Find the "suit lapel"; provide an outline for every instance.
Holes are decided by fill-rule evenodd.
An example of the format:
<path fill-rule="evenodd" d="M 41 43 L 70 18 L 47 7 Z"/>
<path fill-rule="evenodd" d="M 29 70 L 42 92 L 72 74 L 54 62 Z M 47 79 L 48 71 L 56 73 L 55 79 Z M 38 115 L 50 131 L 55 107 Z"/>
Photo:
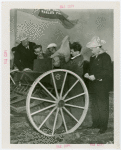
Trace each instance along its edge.
<path fill-rule="evenodd" d="M 28 60 L 30 56 L 30 50 L 27 50 L 23 45 L 21 51 L 22 55 L 24 55 Z"/>

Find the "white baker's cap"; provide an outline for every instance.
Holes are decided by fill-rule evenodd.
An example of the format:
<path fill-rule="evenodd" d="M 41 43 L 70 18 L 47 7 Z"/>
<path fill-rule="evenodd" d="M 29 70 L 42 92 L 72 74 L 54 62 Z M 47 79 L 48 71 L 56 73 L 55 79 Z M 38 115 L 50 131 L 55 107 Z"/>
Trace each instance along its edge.
<path fill-rule="evenodd" d="M 22 37 L 21 36 L 20 41 L 23 41 L 29 38 L 26 37 Z"/>
<path fill-rule="evenodd" d="M 58 46 L 54 43 L 52 43 L 48 45 L 47 48 L 47 49 L 52 47 L 56 47 Z"/>

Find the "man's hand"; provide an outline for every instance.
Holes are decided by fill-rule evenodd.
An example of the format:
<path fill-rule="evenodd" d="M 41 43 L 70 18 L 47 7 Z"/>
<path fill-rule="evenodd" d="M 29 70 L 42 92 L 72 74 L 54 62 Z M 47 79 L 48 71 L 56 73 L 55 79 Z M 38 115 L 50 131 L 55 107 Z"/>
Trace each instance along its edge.
<path fill-rule="evenodd" d="M 87 72 L 84 76 L 84 77 L 90 79 L 88 80 L 94 81 L 96 79 L 94 75 L 89 76 L 89 74 Z"/>
<path fill-rule="evenodd" d="M 84 76 L 84 77 L 89 79 L 89 74 L 87 72 Z"/>
<path fill-rule="evenodd" d="M 93 81 L 96 79 L 94 75 L 90 75 L 92 76 L 89 76 L 89 78 L 92 82 Z"/>
<path fill-rule="evenodd" d="M 26 68 L 22 71 L 32 71 L 30 68 Z"/>

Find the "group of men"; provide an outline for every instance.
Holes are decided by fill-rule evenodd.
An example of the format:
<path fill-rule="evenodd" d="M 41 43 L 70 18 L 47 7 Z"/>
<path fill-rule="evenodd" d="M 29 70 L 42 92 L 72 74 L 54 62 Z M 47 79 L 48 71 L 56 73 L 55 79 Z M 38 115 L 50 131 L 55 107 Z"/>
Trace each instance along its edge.
<path fill-rule="evenodd" d="M 107 130 L 109 114 L 109 84 L 112 73 L 111 70 L 111 59 L 110 57 L 103 48 L 104 41 L 100 40 L 100 38 L 96 36 L 92 38 L 92 40 L 85 46 L 88 48 L 92 51 L 92 55 L 90 59 L 89 67 L 87 70 L 87 72 L 83 73 L 83 67 L 84 61 L 83 57 L 81 54 L 82 45 L 77 42 L 70 44 L 70 52 L 72 57 L 71 57 L 69 61 L 64 63 L 63 65 L 63 69 L 67 69 L 72 71 L 81 77 L 86 79 L 89 80 L 89 92 L 91 93 L 92 97 L 92 120 L 93 124 L 90 128 L 94 129 L 95 128 L 100 128 L 99 132 L 100 134 L 105 133 L 106 129 Z M 21 43 L 15 48 L 13 49 L 15 50 L 14 57 L 14 63 L 20 71 L 21 70 L 26 70 L 26 68 L 33 69 L 33 63 L 34 59 L 41 59 L 51 57 L 51 55 L 55 53 L 57 49 L 57 45 L 54 43 L 48 45 L 47 50 L 49 50 L 45 53 L 43 53 L 41 45 L 37 45 L 34 43 L 28 41 L 28 38 L 23 38 L 22 40 L 21 38 Z"/>
<path fill-rule="evenodd" d="M 21 71 L 23 70 L 26 71 L 24 70 L 29 69 L 33 70 L 33 65 L 34 59 L 41 59 L 49 57 L 53 54 L 56 50 L 57 45 L 54 43 L 48 45 L 47 49 L 48 49 L 47 53 L 43 53 L 42 48 L 42 46 L 40 45 L 36 45 L 35 43 L 31 42 L 29 42 L 27 37 L 23 38 L 19 41 L 21 41 L 20 44 L 13 48 L 12 47 L 12 51 L 14 55 L 14 63 L 17 68 Z"/>

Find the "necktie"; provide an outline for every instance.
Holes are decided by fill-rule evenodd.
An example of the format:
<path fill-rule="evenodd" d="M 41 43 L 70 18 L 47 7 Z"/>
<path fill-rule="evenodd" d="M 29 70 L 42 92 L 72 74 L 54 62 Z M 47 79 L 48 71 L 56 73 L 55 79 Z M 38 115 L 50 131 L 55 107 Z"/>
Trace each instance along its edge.
<path fill-rule="evenodd" d="M 29 51 L 28 47 L 26 47 L 26 50 Z"/>
<path fill-rule="evenodd" d="M 31 56 L 30 51 L 28 47 L 26 47 L 27 54 L 28 56 L 28 60 Z"/>

